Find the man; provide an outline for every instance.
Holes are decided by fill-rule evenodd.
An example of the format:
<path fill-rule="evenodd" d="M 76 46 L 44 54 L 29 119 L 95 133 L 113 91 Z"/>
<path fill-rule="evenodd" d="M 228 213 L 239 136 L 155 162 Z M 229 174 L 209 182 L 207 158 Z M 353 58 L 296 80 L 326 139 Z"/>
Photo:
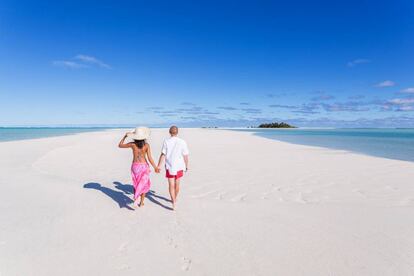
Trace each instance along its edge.
<path fill-rule="evenodd" d="M 169 191 L 171 198 L 173 208 L 175 211 L 177 197 L 180 189 L 180 180 L 184 173 L 184 171 L 188 171 L 188 155 L 189 153 L 187 145 L 185 141 L 177 136 L 178 134 L 178 126 L 171 126 L 169 130 L 170 137 L 164 140 L 162 149 L 158 164 L 158 169 L 160 169 L 161 164 L 165 159 L 166 176 L 168 180 L 169 186 Z"/>

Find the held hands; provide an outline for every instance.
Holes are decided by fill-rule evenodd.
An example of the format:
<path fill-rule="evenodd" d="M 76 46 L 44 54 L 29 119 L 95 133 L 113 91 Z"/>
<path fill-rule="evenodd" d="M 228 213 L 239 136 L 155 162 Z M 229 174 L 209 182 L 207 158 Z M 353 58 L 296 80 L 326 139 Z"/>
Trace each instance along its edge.
<path fill-rule="evenodd" d="M 156 173 L 160 173 L 161 170 L 160 167 L 155 167 L 154 169 Z"/>

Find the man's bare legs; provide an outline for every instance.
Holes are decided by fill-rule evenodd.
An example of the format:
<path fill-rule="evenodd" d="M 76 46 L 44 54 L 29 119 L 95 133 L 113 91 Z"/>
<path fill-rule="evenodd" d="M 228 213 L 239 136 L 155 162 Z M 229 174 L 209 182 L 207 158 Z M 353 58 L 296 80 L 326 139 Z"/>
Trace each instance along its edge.
<path fill-rule="evenodd" d="M 176 207 L 177 198 L 180 190 L 180 179 L 168 178 L 169 186 L 169 191 L 173 207 L 174 211 Z"/>
<path fill-rule="evenodd" d="M 174 210 L 175 208 L 176 198 L 175 179 L 173 178 L 168 178 L 169 187 L 169 191 L 173 207 Z"/>
<path fill-rule="evenodd" d="M 179 179 L 175 179 L 175 199 L 177 200 L 178 195 L 180 190 L 180 179 L 178 178 Z"/>

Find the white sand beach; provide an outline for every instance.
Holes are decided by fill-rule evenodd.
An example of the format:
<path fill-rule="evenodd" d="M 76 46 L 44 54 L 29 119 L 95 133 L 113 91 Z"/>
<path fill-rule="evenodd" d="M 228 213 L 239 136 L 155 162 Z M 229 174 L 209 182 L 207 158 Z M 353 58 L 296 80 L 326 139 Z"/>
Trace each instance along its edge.
<path fill-rule="evenodd" d="M 144 207 L 134 211 L 129 208 L 132 190 L 130 175 L 131 153 L 129 149 L 120 149 L 116 146 L 126 130 L 112 130 L 40 139 L 0 143 L 0 275 L 246 275 L 414 275 L 414 163 L 374 157 L 342 151 L 280 142 L 256 136 L 250 133 L 215 129 L 182 129 L 180 134 L 188 143 L 190 150 L 190 170 L 183 179 L 177 211 L 171 211 L 164 171 L 158 175 L 151 173 L 152 189 Z M 153 149 L 154 159 L 158 159 L 162 141 L 168 134 L 166 129 L 153 129 L 150 143 Z"/>

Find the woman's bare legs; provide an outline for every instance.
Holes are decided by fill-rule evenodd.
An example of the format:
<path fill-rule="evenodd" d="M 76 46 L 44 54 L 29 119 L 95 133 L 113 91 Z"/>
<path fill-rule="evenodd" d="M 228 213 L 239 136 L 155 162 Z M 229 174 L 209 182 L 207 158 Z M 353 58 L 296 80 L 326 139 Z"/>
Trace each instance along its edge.
<path fill-rule="evenodd" d="M 140 199 L 141 197 L 139 207 L 145 206 L 144 205 L 144 200 L 146 195 L 144 192 L 142 195 L 141 193 Z"/>
<path fill-rule="evenodd" d="M 136 208 L 144 206 L 144 201 L 146 193 L 145 195 L 144 193 L 140 195 L 140 197 L 137 197 L 134 201 L 133 206 L 136 210 Z M 140 198 L 140 201 L 138 205 L 138 199 Z"/>
<path fill-rule="evenodd" d="M 138 202 L 138 198 L 137 197 L 134 201 L 133 206 L 134 209 L 138 208 L 139 206 Z"/>

